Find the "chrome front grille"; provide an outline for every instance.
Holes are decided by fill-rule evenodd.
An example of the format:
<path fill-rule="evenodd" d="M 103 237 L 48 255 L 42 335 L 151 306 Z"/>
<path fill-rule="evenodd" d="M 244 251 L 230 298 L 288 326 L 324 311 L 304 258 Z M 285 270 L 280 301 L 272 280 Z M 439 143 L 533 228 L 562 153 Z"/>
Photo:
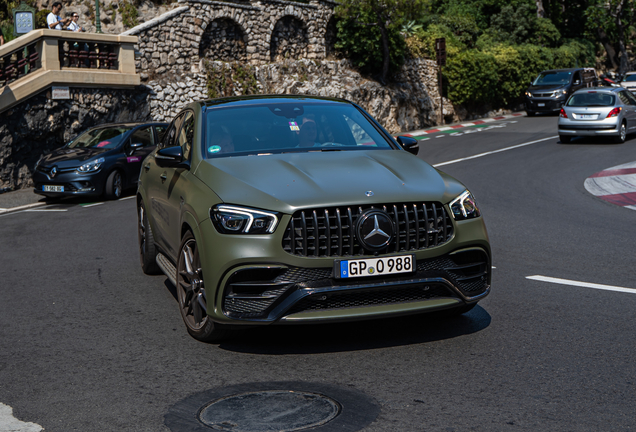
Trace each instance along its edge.
<path fill-rule="evenodd" d="M 385 210 L 393 221 L 397 232 L 383 253 L 420 250 L 441 245 L 449 241 L 453 235 L 453 225 L 450 217 L 443 205 L 437 202 L 419 203 L 381 204 L 351 207 L 335 207 L 301 210 L 294 213 L 286 229 L 283 240 L 283 249 L 293 255 L 307 257 L 327 257 L 356 256 L 368 254 L 361 245 L 355 234 L 356 222 L 362 213 L 372 208 Z"/>

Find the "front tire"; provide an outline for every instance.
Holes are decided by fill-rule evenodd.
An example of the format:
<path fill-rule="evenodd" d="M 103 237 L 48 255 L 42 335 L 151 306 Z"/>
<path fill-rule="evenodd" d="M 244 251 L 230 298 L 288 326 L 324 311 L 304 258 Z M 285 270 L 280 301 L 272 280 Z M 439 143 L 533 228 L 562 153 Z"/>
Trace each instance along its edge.
<path fill-rule="evenodd" d="M 559 136 L 561 143 L 567 144 L 570 143 L 573 138 L 574 137 L 570 136 L 561 135 Z"/>
<path fill-rule="evenodd" d="M 181 242 L 177 267 L 177 295 L 181 314 L 188 331 L 195 339 L 206 342 L 212 342 L 219 341 L 227 337 L 229 333 L 227 329 L 220 329 L 210 318 L 207 314 L 207 301 L 198 247 L 194 236 L 188 231 Z"/>
<path fill-rule="evenodd" d="M 615 142 L 620 144 L 625 142 L 627 134 L 626 123 L 622 121 L 619 131 L 619 135 L 615 138 Z"/>
<path fill-rule="evenodd" d="M 156 261 L 157 252 L 151 228 L 148 219 L 143 201 L 140 201 L 138 208 L 138 236 L 140 256 L 140 261 L 143 272 L 148 275 L 156 275 L 162 273 Z"/>
<path fill-rule="evenodd" d="M 123 190 L 123 177 L 120 171 L 114 170 L 108 177 L 105 185 L 105 189 L 104 193 L 106 198 L 114 200 L 121 198 Z"/>

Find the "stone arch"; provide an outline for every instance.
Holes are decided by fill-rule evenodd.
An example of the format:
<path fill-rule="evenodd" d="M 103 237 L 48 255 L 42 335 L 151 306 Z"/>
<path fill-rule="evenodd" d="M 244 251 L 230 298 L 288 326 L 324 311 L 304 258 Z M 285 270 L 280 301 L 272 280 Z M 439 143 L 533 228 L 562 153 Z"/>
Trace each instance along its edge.
<path fill-rule="evenodd" d="M 338 56 L 337 51 L 335 47 L 337 40 L 337 20 L 334 14 L 328 21 L 326 26 L 324 39 L 325 47 L 325 54 L 326 58 L 334 58 Z"/>
<path fill-rule="evenodd" d="M 287 15 L 280 18 L 276 23 L 272 32 L 270 42 L 270 60 L 273 62 L 288 59 L 295 60 L 307 57 L 309 44 L 308 31 L 306 23 L 295 16 Z"/>
<path fill-rule="evenodd" d="M 220 17 L 209 22 L 201 38 L 199 49 L 199 59 L 207 58 L 211 60 L 216 60 L 229 62 L 247 60 L 247 37 L 244 30 L 241 25 L 232 19 L 227 17 Z"/>

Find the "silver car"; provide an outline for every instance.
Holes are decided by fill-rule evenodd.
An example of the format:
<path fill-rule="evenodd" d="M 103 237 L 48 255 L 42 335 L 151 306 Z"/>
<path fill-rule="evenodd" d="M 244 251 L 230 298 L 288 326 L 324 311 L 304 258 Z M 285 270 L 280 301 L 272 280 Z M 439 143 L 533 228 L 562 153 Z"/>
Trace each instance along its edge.
<path fill-rule="evenodd" d="M 635 132 L 636 126 L 636 98 L 632 93 L 621 87 L 613 88 L 588 88 L 579 90 L 572 95 L 560 111 L 558 123 L 559 136 L 562 143 L 568 143 L 577 136 L 612 136 L 615 142 L 620 143 L 625 141 L 627 134 Z"/>
<path fill-rule="evenodd" d="M 620 83 L 621 86 L 632 92 L 636 92 L 636 72 L 627 72 Z"/>

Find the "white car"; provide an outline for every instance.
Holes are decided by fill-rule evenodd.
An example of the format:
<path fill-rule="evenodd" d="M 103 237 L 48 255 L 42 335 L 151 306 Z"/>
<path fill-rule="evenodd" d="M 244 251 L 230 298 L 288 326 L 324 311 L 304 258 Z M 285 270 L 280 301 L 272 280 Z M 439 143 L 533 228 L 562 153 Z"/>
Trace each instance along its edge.
<path fill-rule="evenodd" d="M 621 86 L 627 89 L 632 92 L 636 92 L 636 72 L 627 72 L 620 83 Z"/>

